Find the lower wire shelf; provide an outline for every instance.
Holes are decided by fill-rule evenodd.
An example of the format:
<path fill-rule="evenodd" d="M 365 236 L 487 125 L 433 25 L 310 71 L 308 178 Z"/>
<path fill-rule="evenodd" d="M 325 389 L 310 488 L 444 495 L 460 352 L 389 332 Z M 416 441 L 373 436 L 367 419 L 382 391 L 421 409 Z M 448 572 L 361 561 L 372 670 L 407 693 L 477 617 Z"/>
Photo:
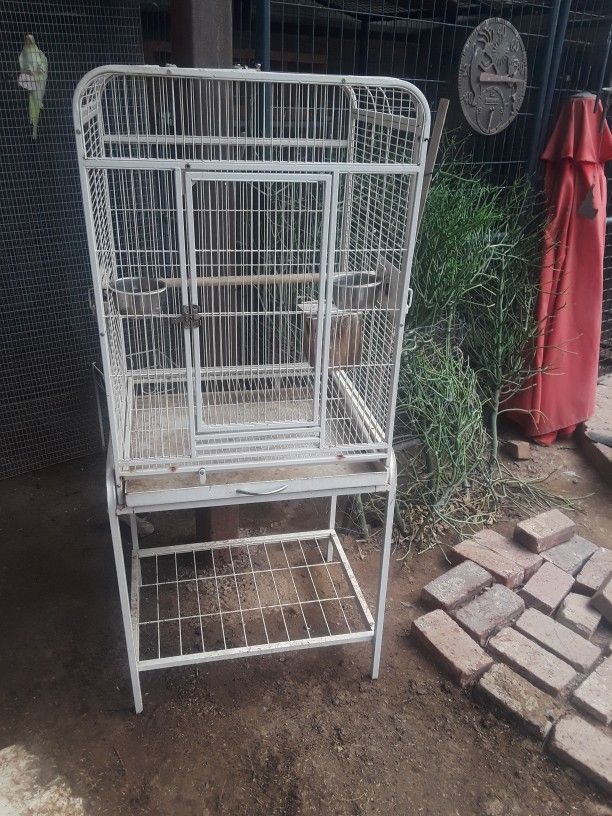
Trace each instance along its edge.
<path fill-rule="evenodd" d="M 259 537 L 212 543 L 141 549 L 133 553 L 131 599 L 132 623 L 138 669 L 142 671 L 159 668 L 370 640 L 374 633 L 374 621 L 337 535 L 332 529 L 302 533 Z"/>

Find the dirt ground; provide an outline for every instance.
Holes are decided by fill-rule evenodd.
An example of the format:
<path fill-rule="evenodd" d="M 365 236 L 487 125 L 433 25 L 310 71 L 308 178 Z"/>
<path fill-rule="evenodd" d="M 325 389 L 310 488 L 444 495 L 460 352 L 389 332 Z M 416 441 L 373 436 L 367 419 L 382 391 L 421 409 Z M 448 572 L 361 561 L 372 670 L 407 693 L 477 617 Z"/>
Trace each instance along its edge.
<path fill-rule="evenodd" d="M 353 646 L 149 673 L 143 677 L 145 713 L 133 715 L 105 504 L 103 455 L 0 483 L 1 529 L 0 622 L 0 749 L 17 742 L 39 757 L 50 778 L 59 772 L 84 801 L 86 814 L 100 814 L 294 816 L 301 814 L 361 816 L 396 814 L 434 816 L 546 816 L 612 814 L 600 794 L 571 771 L 556 765 L 536 744 L 474 702 L 471 697 L 444 678 L 408 637 L 421 586 L 445 568 L 440 550 L 392 563 L 381 676 L 374 684 L 368 678 L 370 647 Z M 556 470 L 550 486 L 561 494 L 583 496 L 582 512 L 574 514 L 581 532 L 602 546 L 612 546 L 612 506 L 610 494 L 568 441 L 550 450 L 535 449 L 533 462 L 510 465 L 530 475 Z M 242 513 L 244 528 L 306 529 L 320 517 L 321 503 L 305 505 L 278 503 L 264 521 L 258 509 Z M 356 572 L 371 602 L 379 554 L 372 548 L 361 558 L 351 540 L 345 544 Z M 194 535 L 192 517 L 168 519 L 148 542 L 187 540 Z M 510 529 L 513 519 L 505 519 L 497 528 Z"/>

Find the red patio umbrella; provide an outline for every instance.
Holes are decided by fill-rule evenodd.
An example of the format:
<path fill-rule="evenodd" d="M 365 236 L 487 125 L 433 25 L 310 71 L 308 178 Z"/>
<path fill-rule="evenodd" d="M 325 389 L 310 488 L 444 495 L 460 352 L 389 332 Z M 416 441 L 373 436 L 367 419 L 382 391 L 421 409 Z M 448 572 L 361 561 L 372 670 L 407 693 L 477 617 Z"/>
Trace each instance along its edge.
<path fill-rule="evenodd" d="M 612 135 L 606 122 L 602 125 L 602 107 L 600 102 L 595 110 L 593 95 L 577 95 L 565 103 L 542 158 L 545 163 L 545 192 L 549 214 L 546 228 L 540 292 L 537 305 L 537 317 L 541 331 L 535 351 L 534 369 L 542 371 L 532 377 L 526 388 L 512 400 L 510 417 L 522 426 L 525 433 L 542 445 L 552 444 L 558 436 L 570 436 L 579 423 L 589 418 L 594 411 L 601 327 L 603 266 L 606 220 L 606 182 L 604 163 L 612 158 Z"/>

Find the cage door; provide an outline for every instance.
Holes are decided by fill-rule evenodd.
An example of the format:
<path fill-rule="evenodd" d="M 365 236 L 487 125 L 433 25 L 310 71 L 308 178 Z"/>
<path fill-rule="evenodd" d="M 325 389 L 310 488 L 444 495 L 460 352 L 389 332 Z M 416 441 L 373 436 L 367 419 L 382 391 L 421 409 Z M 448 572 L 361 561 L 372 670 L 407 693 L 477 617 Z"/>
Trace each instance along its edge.
<path fill-rule="evenodd" d="M 195 434 L 248 435 L 267 429 L 277 438 L 298 435 L 315 444 L 320 434 L 321 368 L 328 252 L 331 174 L 314 174 L 245 172 L 238 173 L 186 173 L 187 226 L 189 245 L 189 282 L 193 318 L 192 332 L 195 381 Z"/>

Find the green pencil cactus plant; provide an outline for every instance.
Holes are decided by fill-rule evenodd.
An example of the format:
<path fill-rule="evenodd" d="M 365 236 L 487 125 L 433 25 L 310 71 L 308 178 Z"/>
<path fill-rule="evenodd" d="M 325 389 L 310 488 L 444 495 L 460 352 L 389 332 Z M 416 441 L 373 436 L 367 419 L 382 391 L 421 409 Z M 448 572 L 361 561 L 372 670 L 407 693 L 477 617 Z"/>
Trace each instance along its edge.
<path fill-rule="evenodd" d="M 416 249 L 413 270 L 414 305 L 409 314 L 409 329 L 405 336 L 398 394 L 396 448 L 401 453 L 407 435 L 419 438 L 423 456 L 410 460 L 410 474 L 399 493 L 397 518 L 400 529 L 410 527 L 415 515 L 424 520 L 420 528 L 430 531 L 441 525 L 458 529 L 462 523 L 488 518 L 508 492 L 499 473 L 497 434 L 498 417 L 504 401 L 521 388 L 529 370 L 530 348 L 538 332 L 535 316 L 541 236 L 541 219 L 529 185 L 521 181 L 507 187 L 497 185 L 456 158 L 457 145 L 447 146 L 431 186 Z"/>

